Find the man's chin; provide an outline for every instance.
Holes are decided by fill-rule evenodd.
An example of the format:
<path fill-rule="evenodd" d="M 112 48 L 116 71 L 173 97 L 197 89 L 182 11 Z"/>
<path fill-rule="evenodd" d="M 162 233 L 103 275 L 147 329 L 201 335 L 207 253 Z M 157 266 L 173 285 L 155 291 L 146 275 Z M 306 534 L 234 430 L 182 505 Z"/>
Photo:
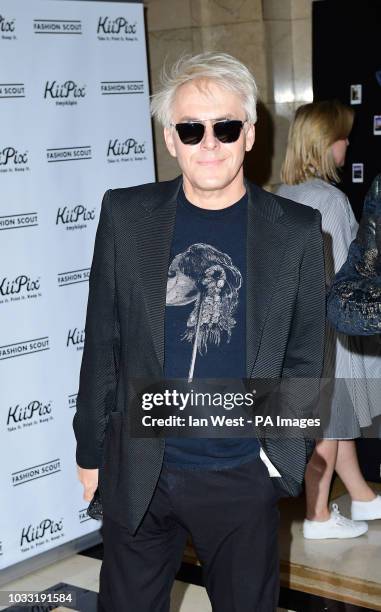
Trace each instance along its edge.
<path fill-rule="evenodd" d="M 207 191 L 223 189 L 229 185 L 229 181 L 227 177 L 198 177 L 196 180 L 196 184 L 198 189 Z"/>

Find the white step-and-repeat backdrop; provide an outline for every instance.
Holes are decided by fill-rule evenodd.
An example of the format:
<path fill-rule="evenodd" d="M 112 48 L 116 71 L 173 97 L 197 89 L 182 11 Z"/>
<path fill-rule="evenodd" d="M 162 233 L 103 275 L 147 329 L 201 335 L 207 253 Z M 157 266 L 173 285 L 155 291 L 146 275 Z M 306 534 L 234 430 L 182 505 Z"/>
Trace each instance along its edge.
<path fill-rule="evenodd" d="M 154 181 L 154 170 L 143 10 L 143 4 L 77 1 L 23 0 L 0 0 L 0 383 L 1 405 L 0 438 L 0 568 L 5 568 L 98 529 L 101 525 L 87 516 L 82 487 L 77 478 L 75 456 L 75 439 L 72 427 L 83 347 L 89 273 L 102 196 L 107 189 Z"/>

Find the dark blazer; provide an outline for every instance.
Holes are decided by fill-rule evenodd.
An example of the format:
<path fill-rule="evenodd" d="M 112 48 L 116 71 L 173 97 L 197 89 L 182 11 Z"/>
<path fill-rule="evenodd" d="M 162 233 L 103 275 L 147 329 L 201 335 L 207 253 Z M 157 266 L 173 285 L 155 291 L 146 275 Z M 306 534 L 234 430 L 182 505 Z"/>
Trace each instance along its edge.
<path fill-rule="evenodd" d="M 134 438 L 128 436 L 128 377 L 163 378 L 165 301 L 171 241 L 176 209 L 176 199 L 183 177 L 170 181 L 107 191 L 103 199 L 95 241 L 90 277 L 84 343 L 76 411 L 73 422 L 77 445 L 76 457 L 78 465 L 84 468 L 99 468 L 99 485 L 104 513 L 134 533 L 139 525 L 151 499 L 162 465 L 165 442 L 162 438 Z M 324 267 L 320 212 L 272 194 L 246 181 L 248 195 L 246 341 L 247 378 L 307 377 L 318 378 L 322 372 L 325 317 Z M 300 493 L 306 465 L 314 445 L 303 437 L 286 439 L 260 438 L 264 450 L 283 477 L 271 479 L 282 494 L 294 496 Z M 292 387 L 283 394 L 289 393 L 290 403 L 295 402 Z M 304 405 L 294 406 L 303 415 Z"/>

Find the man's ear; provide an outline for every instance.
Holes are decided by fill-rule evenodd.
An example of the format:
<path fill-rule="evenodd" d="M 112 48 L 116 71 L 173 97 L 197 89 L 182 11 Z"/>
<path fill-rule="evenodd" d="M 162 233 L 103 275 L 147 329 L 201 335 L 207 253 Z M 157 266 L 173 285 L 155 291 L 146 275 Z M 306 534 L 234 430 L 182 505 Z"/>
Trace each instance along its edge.
<path fill-rule="evenodd" d="M 164 138 L 167 148 L 169 152 L 172 157 L 177 157 L 174 141 L 174 133 L 173 128 L 164 127 Z"/>
<path fill-rule="evenodd" d="M 246 141 L 245 150 L 249 152 L 252 148 L 254 144 L 255 140 L 255 125 L 253 124 L 249 124 L 249 125 L 246 132 Z"/>

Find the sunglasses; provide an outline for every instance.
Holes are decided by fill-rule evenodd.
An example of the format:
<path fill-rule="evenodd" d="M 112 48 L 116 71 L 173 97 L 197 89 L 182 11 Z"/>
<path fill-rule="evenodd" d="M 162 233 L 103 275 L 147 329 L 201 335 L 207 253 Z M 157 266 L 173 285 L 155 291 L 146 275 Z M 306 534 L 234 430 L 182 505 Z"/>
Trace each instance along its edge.
<path fill-rule="evenodd" d="M 244 124 L 247 120 L 243 121 L 239 120 L 225 120 L 215 122 L 213 125 L 214 136 L 222 143 L 231 143 L 237 141 Z M 200 143 L 204 136 L 205 130 L 205 125 L 200 122 L 185 122 L 183 123 L 171 124 L 176 130 L 182 143 L 189 145 L 195 145 Z"/>

